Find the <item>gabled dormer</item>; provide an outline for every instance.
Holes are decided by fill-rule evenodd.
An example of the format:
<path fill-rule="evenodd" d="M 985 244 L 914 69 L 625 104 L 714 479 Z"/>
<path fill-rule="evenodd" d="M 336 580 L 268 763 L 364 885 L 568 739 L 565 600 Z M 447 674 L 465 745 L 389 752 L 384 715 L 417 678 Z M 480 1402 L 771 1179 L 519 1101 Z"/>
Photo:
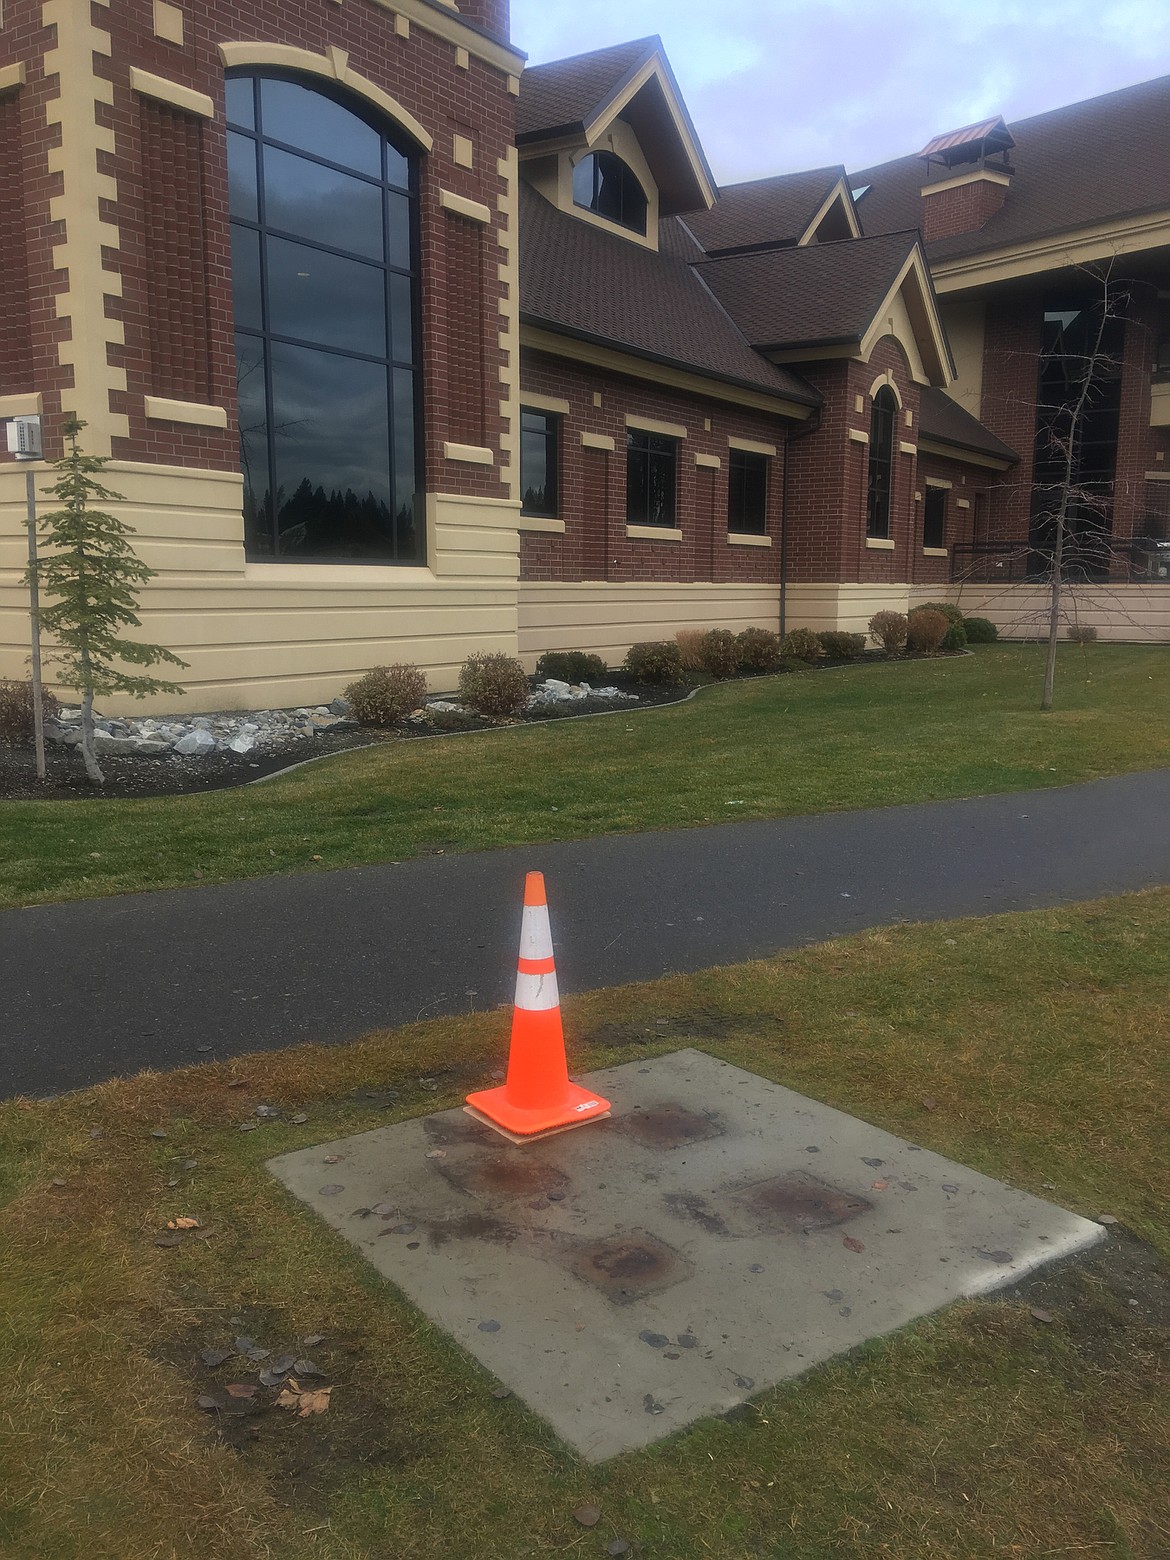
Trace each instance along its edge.
<path fill-rule="evenodd" d="M 714 181 L 658 37 L 528 69 L 522 79 L 517 114 L 517 135 L 522 177 L 562 212 L 656 250 L 660 217 L 710 208 L 716 197 Z"/>

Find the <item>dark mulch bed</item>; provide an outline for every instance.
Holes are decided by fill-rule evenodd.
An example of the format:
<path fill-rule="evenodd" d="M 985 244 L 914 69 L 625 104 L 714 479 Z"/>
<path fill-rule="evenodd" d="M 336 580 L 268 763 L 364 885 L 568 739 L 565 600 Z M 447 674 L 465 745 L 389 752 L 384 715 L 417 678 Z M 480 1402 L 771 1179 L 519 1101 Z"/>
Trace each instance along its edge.
<path fill-rule="evenodd" d="M 374 744 L 493 729 L 498 723 L 475 716 L 439 713 L 428 725 L 406 723 L 389 731 L 367 728 L 291 741 L 281 747 L 240 755 L 228 751 L 187 759 L 171 754 L 155 757 L 128 755 L 102 755 L 99 760 L 106 782 L 101 788 L 88 783 L 80 754 L 75 749 L 48 743 L 46 751 L 47 780 L 37 781 L 32 747 L 0 748 L 0 800 L 141 799 L 215 791 L 243 785 L 319 756 Z M 520 721 L 533 724 L 600 713 L 625 713 L 685 699 L 691 690 L 618 683 L 613 684 L 637 695 L 639 703 L 614 705 L 610 700 L 593 699 L 530 711 Z"/>

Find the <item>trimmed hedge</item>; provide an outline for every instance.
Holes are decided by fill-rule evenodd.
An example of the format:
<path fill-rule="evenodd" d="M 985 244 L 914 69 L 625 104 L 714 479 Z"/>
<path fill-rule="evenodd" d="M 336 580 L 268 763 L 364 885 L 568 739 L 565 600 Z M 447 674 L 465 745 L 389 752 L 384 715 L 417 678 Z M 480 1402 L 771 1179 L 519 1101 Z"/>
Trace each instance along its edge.
<path fill-rule="evenodd" d="M 680 686 L 687 681 L 678 644 L 673 641 L 641 642 L 632 645 L 627 653 L 623 667 L 624 674 L 631 680 L 651 685 Z"/>
<path fill-rule="evenodd" d="M 998 639 L 998 628 L 993 622 L 985 618 L 977 617 L 965 617 L 963 623 L 968 645 L 995 643 Z"/>
<path fill-rule="evenodd" d="M 608 669 L 603 659 L 598 655 L 581 651 L 563 650 L 544 653 L 537 662 L 535 676 L 540 681 L 551 679 L 566 682 L 570 684 L 588 683 L 592 686 L 604 683 L 608 676 Z"/>

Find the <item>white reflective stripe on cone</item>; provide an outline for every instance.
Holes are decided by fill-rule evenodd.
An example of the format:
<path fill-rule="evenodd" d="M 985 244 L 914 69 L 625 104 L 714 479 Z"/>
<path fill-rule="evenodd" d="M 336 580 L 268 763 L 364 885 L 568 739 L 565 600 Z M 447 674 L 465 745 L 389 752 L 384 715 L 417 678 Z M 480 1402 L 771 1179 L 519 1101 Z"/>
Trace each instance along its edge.
<path fill-rule="evenodd" d="M 519 954 L 520 958 L 535 959 L 545 959 L 553 956 L 553 946 L 547 905 L 524 906 Z"/>
<path fill-rule="evenodd" d="M 559 1004 L 559 993 L 555 970 L 544 974 L 534 974 L 518 973 L 515 991 L 515 1006 L 530 1011 L 540 1011 L 556 1008 Z"/>

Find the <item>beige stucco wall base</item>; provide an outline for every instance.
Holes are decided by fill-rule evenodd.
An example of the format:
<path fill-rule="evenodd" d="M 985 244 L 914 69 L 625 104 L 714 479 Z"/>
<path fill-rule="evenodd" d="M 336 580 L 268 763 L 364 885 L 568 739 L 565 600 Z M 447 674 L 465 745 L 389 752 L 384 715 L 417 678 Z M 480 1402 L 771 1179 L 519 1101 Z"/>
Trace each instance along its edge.
<path fill-rule="evenodd" d="M 610 666 L 619 665 L 632 642 L 671 639 L 680 628 L 727 628 L 738 631 L 750 625 L 776 629 L 779 615 L 779 593 L 777 584 L 641 582 L 522 582 L 520 587 L 519 654 L 527 669 L 532 670 L 539 655 L 547 650 L 578 649 L 602 655 Z"/>
<path fill-rule="evenodd" d="M 1066 621 L 1094 627 L 1101 641 L 1144 643 L 1170 643 L 1170 580 L 1163 584 L 1092 583 L 1066 589 L 1064 603 Z M 996 624 L 1003 638 L 1033 640 L 1045 638 L 1048 630 L 1049 594 L 1043 586 L 1020 584 L 1002 586 L 965 584 L 959 592 L 952 590 L 949 598 L 957 601 L 965 615 L 986 617 Z"/>
<path fill-rule="evenodd" d="M 244 559 L 239 475 L 112 461 L 103 478 L 123 499 L 109 508 L 135 529 L 134 549 L 158 575 L 140 594 L 142 628 L 132 636 L 165 645 L 189 662 L 189 670 L 174 674 L 186 691 L 143 701 L 103 697 L 99 707 L 108 714 L 285 707 L 326 702 L 372 665 L 407 660 L 423 667 L 433 690 L 451 689 L 466 655 L 486 649 L 517 653 L 518 507 L 507 501 L 432 495 L 427 499 L 428 568 L 248 562 Z M 20 580 L 26 559 L 24 469 L 0 466 L 0 676 L 27 676 L 28 635 L 27 597 Z M 43 466 L 38 488 L 49 482 Z"/>

